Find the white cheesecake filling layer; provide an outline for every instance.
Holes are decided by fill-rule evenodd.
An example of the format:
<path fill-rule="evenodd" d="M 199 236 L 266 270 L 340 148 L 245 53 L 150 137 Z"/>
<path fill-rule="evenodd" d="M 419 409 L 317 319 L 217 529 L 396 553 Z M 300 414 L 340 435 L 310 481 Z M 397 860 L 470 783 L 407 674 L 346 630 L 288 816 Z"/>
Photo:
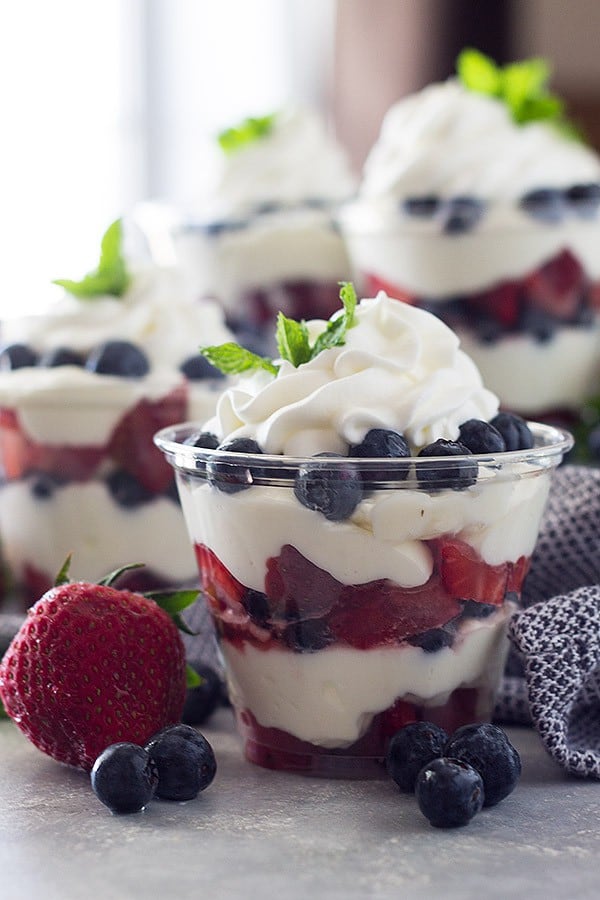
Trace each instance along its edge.
<path fill-rule="evenodd" d="M 482 688 L 488 696 L 495 691 L 504 665 L 508 644 L 505 634 L 505 624 L 513 608 L 509 605 L 484 621 L 468 621 L 453 647 L 430 653 L 407 645 L 366 650 L 332 647 L 313 653 L 293 653 L 274 646 L 263 652 L 246 643 L 241 649 L 224 640 L 222 645 L 227 667 L 232 703 L 240 710 L 249 709 L 262 726 L 280 729 L 300 739 L 328 748 L 348 746 L 360 738 L 367 730 L 374 716 L 388 708 L 399 698 L 421 705 L 433 707 L 445 705 L 452 691 L 460 687 Z"/>
<path fill-rule="evenodd" d="M 39 498 L 33 495 L 29 481 L 16 481 L 0 488 L 0 531 L 3 543 L 3 554 L 10 568 L 19 575 L 28 563 L 53 578 L 69 553 L 73 553 L 70 576 L 75 580 L 95 581 L 129 561 L 144 563 L 166 582 L 181 583 L 197 579 L 197 568 L 179 505 L 163 496 L 130 510 L 116 505 L 103 482 L 73 483 L 57 489 L 49 498 Z"/>

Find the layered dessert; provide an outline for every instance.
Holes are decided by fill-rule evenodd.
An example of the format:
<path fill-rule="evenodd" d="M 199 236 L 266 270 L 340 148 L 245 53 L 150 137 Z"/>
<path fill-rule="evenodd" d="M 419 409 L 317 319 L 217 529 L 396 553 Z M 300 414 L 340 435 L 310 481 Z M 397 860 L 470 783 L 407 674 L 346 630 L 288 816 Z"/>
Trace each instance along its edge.
<path fill-rule="evenodd" d="M 0 355 L 0 462 L 3 477 L 0 492 L 0 535 L 6 561 L 26 604 L 35 600 L 51 586 L 68 553 L 72 553 L 73 577 L 100 578 L 121 565 L 143 561 L 149 565 L 130 574 L 128 583 L 137 588 L 156 588 L 197 579 L 194 557 L 186 546 L 185 528 L 171 469 L 151 441 L 156 429 L 192 416 L 202 418 L 212 414 L 224 382 L 220 373 L 198 354 L 198 346 L 209 340 L 227 341 L 230 335 L 215 304 L 198 305 L 186 299 L 178 273 L 153 267 L 134 269 L 124 261 L 121 250 L 121 225 L 118 221 L 106 232 L 99 269 L 77 282 L 62 282 L 66 292 L 45 315 L 3 322 Z"/>
<path fill-rule="evenodd" d="M 338 282 L 349 277 L 350 268 L 344 244 L 333 219 L 339 203 L 351 197 L 356 183 L 343 153 L 315 112 L 296 109 L 247 120 L 219 135 L 212 165 L 206 165 L 205 188 L 184 222 L 174 229 L 175 254 L 191 290 L 199 296 L 215 298 L 223 305 L 229 326 L 246 337 L 263 333 L 265 324 L 272 322 L 279 310 L 299 318 L 328 317 L 338 305 Z"/>
<path fill-rule="evenodd" d="M 600 330 L 598 318 L 600 267 L 597 245 L 600 238 L 600 158 L 567 126 L 559 102 L 545 87 L 548 69 L 540 59 L 500 68 L 473 50 L 459 57 L 459 76 L 401 100 L 386 113 L 379 137 L 366 162 L 356 202 L 347 207 L 341 221 L 357 278 L 368 293 L 384 287 L 394 296 L 434 312 L 458 332 L 464 349 L 475 360 L 487 385 L 499 396 L 502 405 L 528 416 L 576 412 L 600 376 Z"/>
<path fill-rule="evenodd" d="M 264 766 L 335 775 L 364 775 L 379 771 L 391 736 L 405 723 L 425 719 L 449 729 L 489 717 L 507 649 L 505 630 L 526 573 L 548 491 L 551 471 L 570 444 L 564 433 L 549 426 L 528 426 L 520 417 L 498 412 L 498 399 L 484 387 L 474 363 L 461 351 L 457 337 L 435 316 L 381 293 L 354 306 L 351 287 L 343 288 L 345 311 L 328 322 L 292 323 L 280 316 L 278 331 L 281 360 L 255 359 L 255 369 L 240 349 L 239 366 L 247 371 L 219 400 L 215 416 L 201 428 L 188 424 L 164 431 L 155 438 L 176 470 L 184 513 L 197 556 L 203 589 L 214 617 L 226 665 L 231 696 L 249 760 Z M 231 355 L 210 347 L 208 357 L 232 365 Z"/>

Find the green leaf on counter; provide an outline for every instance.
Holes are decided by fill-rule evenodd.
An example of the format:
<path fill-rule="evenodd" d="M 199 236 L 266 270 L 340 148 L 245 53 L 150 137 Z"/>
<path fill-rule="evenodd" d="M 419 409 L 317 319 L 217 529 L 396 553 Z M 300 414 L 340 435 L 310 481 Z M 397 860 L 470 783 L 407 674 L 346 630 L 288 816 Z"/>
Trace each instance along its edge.
<path fill-rule="evenodd" d="M 102 238 L 99 263 L 96 269 L 88 273 L 81 280 L 58 279 L 53 282 L 80 299 L 91 299 L 95 297 L 108 295 L 120 297 L 124 294 L 130 283 L 130 275 L 127 268 L 122 249 L 123 237 L 122 221 L 118 219 L 109 226 Z"/>
<path fill-rule="evenodd" d="M 229 155 L 265 137 L 272 131 L 276 117 L 275 113 L 261 117 L 251 117 L 247 118 L 237 125 L 224 130 L 216 137 L 222 150 Z"/>

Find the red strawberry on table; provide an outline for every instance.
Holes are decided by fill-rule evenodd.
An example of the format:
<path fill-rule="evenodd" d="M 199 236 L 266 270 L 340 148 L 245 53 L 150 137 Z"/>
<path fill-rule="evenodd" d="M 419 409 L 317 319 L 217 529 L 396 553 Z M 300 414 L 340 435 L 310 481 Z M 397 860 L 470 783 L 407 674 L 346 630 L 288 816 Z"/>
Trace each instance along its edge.
<path fill-rule="evenodd" d="M 67 581 L 68 560 L 54 586 L 31 609 L 0 664 L 0 696 L 8 714 L 34 745 L 57 760 L 89 771 L 100 753 L 111 744 L 124 741 L 142 745 L 163 727 L 180 721 L 186 690 L 185 650 L 177 627 L 178 613 L 196 598 L 196 591 L 142 595 L 111 587 L 123 568 L 97 584 Z"/>

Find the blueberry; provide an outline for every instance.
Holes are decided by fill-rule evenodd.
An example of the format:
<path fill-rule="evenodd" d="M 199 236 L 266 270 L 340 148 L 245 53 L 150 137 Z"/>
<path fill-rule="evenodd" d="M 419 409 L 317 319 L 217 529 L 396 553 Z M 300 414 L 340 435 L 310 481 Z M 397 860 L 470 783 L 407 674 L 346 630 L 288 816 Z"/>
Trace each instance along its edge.
<path fill-rule="evenodd" d="M 212 432 L 203 431 L 191 433 L 183 442 L 183 444 L 199 448 L 216 449 L 219 445 L 219 439 Z"/>
<path fill-rule="evenodd" d="M 519 325 L 521 330 L 532 335 L 534 339 L 541 343 L 545 343 L 549 341 L 554 337 L 558 324 L 557 319 L 543 310 L 530 306 L 526 306 L 523 310 L 519 318 Z"/>
<path fill-rule="evenodd" d="M 600 184 L 596 183 L 588 183 L 574 185 L 565 191 L 565 197 L 568 204 L 574 211 L 578 215 L 582 218 L 593 218 L 596 214 L 597 210 L 600 205 Z"/>
<path fill-rule="evenodd" d="M 38 355 L 32 348 L 25 344 L 21 343 L 15 343 L 4 346 L 0 351 L 0 371 L 7 371 L 36 365 L 38 361 Z"/>
<path fill-rule="evenodd" d="M 44 500 L 49 499 L 64 482 L 62 479 L 46 472 L 39 472 L 32 476 L 31 487 L 31 492 L 37 499 Z"/>
<path fill-rule="evenodd" d="M 470 452 L 462 443 L 439 439 L 425 447 L 418 454 L 418 458 L 441 457 L 446 457 L 447 461 L 441 462 L 433 468 L 418 467 L 418 479 L 421 490 L 432 491 L 443 489 L 463 490 L 477 481 L 478 467 L 476 461 L 468 459 Z"/>
<path fill-rule="evenodd" d="M 282 204 L 275 200 L 266 200 L 255 206 L 253 212 L 257 215 L 266 215 L 271 214 L 278 211 L 282 209 Z"/>
<path fill-rule="evenodd" d="M 196 354 L 186 359 L 180 366 L 180 371 L 190 380 L 221 379 L 225 377 L 223 373 L 214 366 L 201 354 Z"/>
<path fill-rule="evenodd" d="M 351 463 L 341 463 L 335 466 L 316 458 L 300 466 L 294 481 L 294 494 L 301 504 L 309 509 L 320 512 L 328 519 L 332 521 L 344 520 L 350 516 L 362 498 L 363 489 L 360 471 Z"/>
<path fill-rule="evenodd" d="M 458 196 L 449 199 L 446 203 L 444 209 L 444 223 L 443 230 L 448 234 L 462 234 L 472 230 L 477 225 L 483 214 L 484 210 L 484 206 L 483 202 L 474 197 L 464 196 Z"/>
<path fill-rule="evenodd" d="M 503 730 L 495 725 L 487 723 L 462 726 L 452 735 L 444 750 L 445 755 L 461 760 L 476 769 L 482 778 L 485 795 L 484 806 L 494 806 L 512 792 L 521 774 L 521 763 L 519 755 Z"/>
<path fill-rule="evenodd" d="M 214 712 L 220 704 L 223 690 L 220 676 L 212 667 L 202 664 L 196 664 L 192 667 L 202 680 L 201 684 L 187 689 L 182 716 L 182 723 L 189 725 L 199 725 L 204 723 Z"/>
<path fill-rule="evenodd" d="M 141 377 L 149 373 L 149 363 L 145 354 L 140 348 L 128 341 L 122 340 L 108 341 L 91 351 L 85 365 L 86 369 L 98 374 L 115 375 L 125 377 Z"/>
<path fill-rule="evenodd" d="M 442 757 L 433 760 L 424 766 L 417 777 L 415 792 L 419 808 L 432 825 L 439 828 L 456 827 L 466 825 L 482 808 L 484 801 L 484 785 L 478 772 L 464 761 Z"/>
<path fill-rule="evenodd" d="M 485 454 L 503 452 L 507 449 L 504 439 L 498 430 L 494 426 L 487 422 L 476 419 L 470 419 L 461 425 L 459 431 L 459 440 L 472 454 Z"/>
<path fill-rule="evenodd" d="M 158 769 L 158 784 L 156 790 L 156 796 L 162 799 L 178 801 L 193 799 L 213 781 L 217 766 L 213 750 L 206 738 L 189 725 L 181 724 L 165 728 L 151 739 L 145 747 Z"/>
<path fill-rule="evenodd" d="M 413 646 L 421 648 L 425 653 L 434 653 L 440 650 L 451 646 L 453 642 L 454 638 L 453 630 L 448 628 L 433 628 L 426 631 L 408 638 L 408 643 Z"/>
<path fill-rule="evenodd" d="M 216 220 L 211 222 L 198 224 L 191 229 L 193 231 L 198 231 L 211 238 L 217 238 L 224 234 L 241 230 L 247 226 L 247 222 L 240 220 Z"/>
<path fill-rule="evenodd" d="M 459 618 L 472 618 L 479 619 L 486 618 L 498 611 L 498 606 L 494 604 L 490 604 L 469 599 L 461 599 L 462 611 Z"/>
<path fill-rule="evenodd" d="M 296 622 L 288 626 L 285 631 L 284 636 L 287 646 L 296 651 L 301 652 L 315 652 L 325 648 L 333 642 L 334 636 L 326 623 L 319 619 L 308 619 Z"/>
<path fill-rule="evenodd" d="M 540 188 L 529 192 L 521 198 L 519 204 L 522 210 L 533 218 L 546 223 L 555 223 L 560 222 L 563 218 L 566 210 L 565 205 L 565 198 L 562 191 L 556 189 L 544 188 Z"/>
<path fill-rule="evenodd" d="M 417 777 L 423 766 L 442 755 L 443 749 L 448 739 L 447 733 L 439 726 L 431 722 L 423 721 L 408 724 L 395 733 L 390 742 L 386 758 L 386 765 L 388 773 L 402 791 L 407 792 L 414 792 Z"/>
<path fill-rule="evenodd" d="M 206 466 L 207 479 L 209 483 L 224 493 L 236 493 L 252 486 L 254 475 L 259 473 L 260 469 L 235 462 L 228 463 L 210 458 Z M 219 445 L 217 450 L 234 453 L 255 454 L 262 454 L 262 450 L 256 441 L 250 438 L 239 437 L 227 440 Z"/>
<path fill-rule="evenodd" d="M 141 811 L 154 796 L 158 781 L 158 769 L 145 749 L 133 743 L 123 742 L 111 745 L 102 752 L 95 762 L 91 772 L 91 785 L 98 799 L 114 813 L 132 813 Z"/>
<path fill-rule="evenodd" d="M 363 439 L 359 444 L 351 445 L 348 456 L 363 458 L 399 458 L 410 457 L 410 448 L 404 436 L 397 431 L 375 428 L 368 431 Z"/>
<path fill-rule="evenodd" d="M 515 414 L 505 412 L 501 412 L 492 419 L 491 423 L 500 433 L 504 439 L 507 451 L 512 451 L 528 449 L 532 448 L 534 444 L 533 436 L 525 420 Z"/>
<path fill-rule="evenodd" d="M 441 201 L 439 197 L 434 195 L 425 195 L 421 196 L 409 197 L 404 200 L 402 206 L 407 215 L 422 218 L 430 218 L 434 217 L 441 207 Z"/>
<path fill-rule="evenodd" d="M 70 348 L 64 347 L 58 347 L 44 353 L 39 360 L 40 367 L 58 367 L 68 365 L 83 366 L 84 362 L 83 356 Z"/>
<path fill-rule="evenodd" d="M 506 330 L 503 326 L 497 319 L 490 316 L 481 314 L 475 319 L 471 321 L 471 327 L 473 328 L 478 339 L 482 344 L 492 345 L 499 341 L 503 336 Z"/>
<path fill-rule="evenodd" d="M 106 479 L 107 486 L 112 497 L 119 506 L 126 508 L 134 508 L 153 499 L 153 494 L 144 487 L 135 477 L 125 470 L 116 470 L 109 475 Z"/>
<path fill-rule="evenodd" d="M 266 594 L 257 590 L 251 589 L 247 589 L 242 598 L 242 604 L 251 619 L 259 625 L 264 627 L 269 621 L 271 614 L 270 606 Z"/>

